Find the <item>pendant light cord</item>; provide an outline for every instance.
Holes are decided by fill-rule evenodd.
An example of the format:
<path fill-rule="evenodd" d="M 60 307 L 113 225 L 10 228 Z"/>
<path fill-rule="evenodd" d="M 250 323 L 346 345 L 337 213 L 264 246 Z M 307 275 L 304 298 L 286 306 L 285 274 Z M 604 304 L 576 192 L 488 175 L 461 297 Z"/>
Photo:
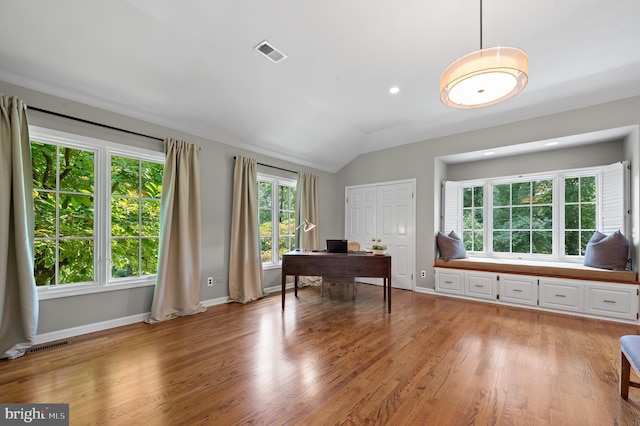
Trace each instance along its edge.
<path fill-rule="evenodd" d="M 483 48 L 483 42 L 482 37 L 483 39 L 482 26 L 483 15 L 482 12 L 482 0 L 480 0 L 480 50 L 484 49 Z"/>

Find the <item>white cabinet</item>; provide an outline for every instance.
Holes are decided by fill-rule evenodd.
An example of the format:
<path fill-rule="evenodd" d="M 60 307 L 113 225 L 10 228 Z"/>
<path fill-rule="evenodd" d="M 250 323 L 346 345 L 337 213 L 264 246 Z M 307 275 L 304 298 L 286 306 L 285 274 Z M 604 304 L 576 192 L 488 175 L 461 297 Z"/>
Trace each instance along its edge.
<path fill-rule="evenodd" d="M 436 292 L 464 295 L 464 289 L 463 285 L 464 277 L 464 272 L 460 270 L 446 269 L 436 268 Z"/>
<path fill-rule="evenodd" d="M 566 280 L 553 278 L 541 277 L 539 280 L 539 306 L 548 308 L 574 312 L 583 312 L 583 295 L 584 283 L 579 280 Z"/>
<path fill-rule="evenodd" d="M 435 267 L 435 292 L 491 301 L 496 303 L 521 305 L 532 309 L 549 310 L 605 319 L 614 319 L 638 324 L 640 307 L 640 285 L 634 284 L 600 282 L 575 279 L 565 279 L 541 276 L 499 273 L 495 272 L 464 270 Z"/>
<path fill-rule="evenodd" d="M 588 282 L 585 286 L 585 307 L 584 312 L 589 314 L 603 316 L 633 320 L 637 320 L 639 297 L 638 299 L 639 285 L 630 285 L 612 284 L 596 282 Z"/>
<path fill-rule="evenodd" d="M 504 302 L 532 306 L 536 306 L 538 302 L 538 277 L 520 275 L 504 274 L 499 274 L 499 280 L 500 288 L 499 290 L 500 300 Z"/>
<path fill-rule="evenodd" d="M 468 296 L 476 298 L 491 299 L 496 299 L 497 295 L 497 274 L 489 272 L 466 271 L 444 268 L 435 268 L 436 274 L 436 292 Z"/>
<path fill-rule="evenodd" d="M 496 300 L 497 296 L 497 273 L 485 272 L 469 271 L 465 273 L 465 295 L 479 298 Z"/>

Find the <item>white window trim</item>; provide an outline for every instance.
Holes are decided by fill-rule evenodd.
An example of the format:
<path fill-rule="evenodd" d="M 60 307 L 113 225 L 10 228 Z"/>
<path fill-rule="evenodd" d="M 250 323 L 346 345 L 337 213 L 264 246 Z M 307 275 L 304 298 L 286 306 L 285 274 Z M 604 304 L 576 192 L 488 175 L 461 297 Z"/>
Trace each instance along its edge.
<path fill-rule="evenodd" d="M 128 146 L 105 140 L 53 130 L 36 126 L 29 126 L 30 139 L 39 141 L 74 148 L 93 151 L 95 155 L 95 189 L 96 205 L 100 206 L 95 210 L 94 223 L 94 238 L 95 244 L 94 269 L 97 282 L 81 283 L 72 283 L 50 286 L 41 286 L 37 287 L 39 300 L 43 300 L 143 287 L 156 285 L 156 275 L 140 277 L 121 278 L 115 281 L 110 280 L 108 258 L 109 231 L 107 225 L 109 218 L 109 214 L 106 207 L 110 205 L 108 186 L 110 181 L 110 171 L 109 162 L 111 155 L 117 155 L 151 161 L 165 163 L 165 157 L 163 152 Z"/>
<path fill-rule="evenodd" d="M 272 183 L 276 190 L 272 192 L 272 210 L 275 206 L 276 210 L 272 216 L 272 235 L 274 229 L 277 234 L 272 236 L 275 242 L 279 241 L 279 204 L 278 196 L 279 194 L 278 187 L 282 185 L 291 186 L 296 188 L 297 182 L 295 179 L 287 178 L 260 172 L 256 174 L 258 182 L 263 181 L 267 181 Z M 272 258 L 271 262 L 262 263 L 263 270 L 267 270 L 281 268 L 282 264 L 281 260 L 275 261 L 273 259 L 276 252 L 273 247 L 279 248 L 279 245 L 274 245 L 274 242 L 272 242 Z"/>

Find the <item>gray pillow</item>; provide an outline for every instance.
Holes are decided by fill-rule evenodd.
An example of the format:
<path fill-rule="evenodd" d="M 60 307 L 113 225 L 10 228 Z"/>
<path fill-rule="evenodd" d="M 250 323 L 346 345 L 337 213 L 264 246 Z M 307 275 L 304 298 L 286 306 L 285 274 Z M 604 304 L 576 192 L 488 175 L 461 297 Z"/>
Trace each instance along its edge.
<path fill-rule="evenodd" d="M 441 257 L 445 260 L 466 258 L 467 254 L 462 241 L 456 233 L 452 230 L 448 235 L 438 231 L 437 242 Z"/>
<path fill-rule="evenodd" d="M 619 230 L 607 236 L 599 231 L 594 232 L 586 247 L 584 261 L 584 265 L 602 269 L 617 270 L 622 270 L 626 269 L 629 249 L 629 241 Z"/>

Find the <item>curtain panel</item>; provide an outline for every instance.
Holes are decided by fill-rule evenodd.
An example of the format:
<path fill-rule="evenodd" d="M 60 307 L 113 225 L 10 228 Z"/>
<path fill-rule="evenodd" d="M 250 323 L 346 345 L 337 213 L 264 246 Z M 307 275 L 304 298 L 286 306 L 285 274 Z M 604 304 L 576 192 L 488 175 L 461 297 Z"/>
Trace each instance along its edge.
<path fill-rule="evenodd" d="M 229 277 L 229 302 L 246 303 L 263 297 L 263 276 L 259 236 L 257 182 L 257 160 L 236 155 L 234 174 L 230 252 Z"/>
<path fill-rule="evenodd" d="M 21 356 L 33 345 L 37 332 L 39 303 L 34 274 L 34 215 L 30 142 L 28 127 L 27 108 L 23 101 L 16 98 L 0 95 L 0 332 L 0 358 L 14 359 Z"/>
<path fill-rule="evenodd" d="M 165 141 L 166 162 L 164 170 L 160 222 L 160 236 L 157 280 L 151 310 L 151 314 L 147 322 L 152 323 L 168 320 L 176 317 L 190 315 L 206 311 L 206 307 L 200 303 L 201 281 L 201 224 L 200 173 L 199 146 L 168 137 Z"/>

